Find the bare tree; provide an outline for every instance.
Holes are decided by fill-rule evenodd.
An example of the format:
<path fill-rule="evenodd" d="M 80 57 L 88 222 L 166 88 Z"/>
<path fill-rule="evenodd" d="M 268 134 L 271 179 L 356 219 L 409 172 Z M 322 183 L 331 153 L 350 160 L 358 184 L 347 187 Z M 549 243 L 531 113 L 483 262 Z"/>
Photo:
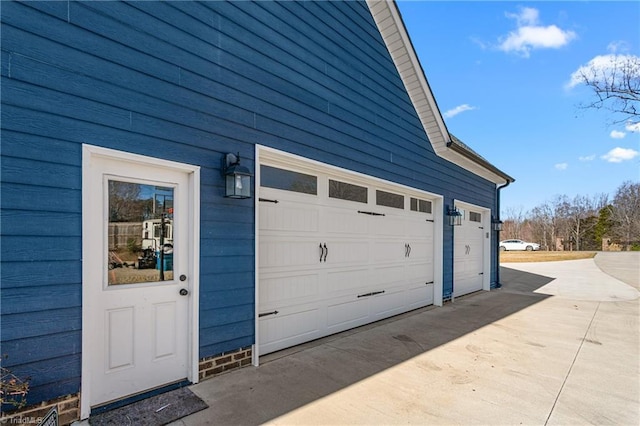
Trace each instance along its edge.
<path fill-rule="evenodd" d="M 554 225 L 552 208 L 546 201 L 545 203 L 532 209 L 530 213 L 530 218 L 534 234 L 533 239 L 541 243 L 546 250 L 555 250 L 556 230 Z"/>
<path fill-rule="evenodd" d="M 583 249 L 582 240 L 587 233 L 592 233 L 597 223 L 597 218 L 599 210 L 607 205 L 607 194 L 598 194 L 592 197 L 586 196 L 576 196 L 573 200 L 568 211 L 568 217 L 571 227 L 571 241 L 575 242 L 575 249 L 579 250 Z"/>
<path fill-rule="evenodd" d="M 505 229 L 504 236 L 508 238 L 523 238 L 522 233 L 522 229 L 525 219 L 525 214 L 523 206 L 519 206 L 515 207 L 511 207 L 506 210 L 503 215 L 505 218 L 505 226 L 509 229 Z"/>
<path fill-rule="evenodd" d="M 588 86 L 594 92 L 595 100 L 581 106 L 584 108 L 606 109 L 614 113 L 616 117 L 622 117 L 614 120 L 614 123 L 627 122 L 634 125 L 640 122 L 640 57 L 632 55 L 623 55 L 612 54 L 596 57 L 586 65 L 579 68 L 572 76 L 570 86 L 575 86 L 581 84 Z"/>
<path fill-rule="evenodd" d="M 614 197 L 612 212 L 611 216 L 615 224 L 614 229 L 615 236 L 626 245 L 626 249 L 629 250 L 632 243 L 636 242 L 640 242 L 640 183 L 634 183 L 627 181 L 622 184 L 618 189 Z"/>
<path fill-rule="evenodd" d="M 556 234 L 556 239 L 560 239 L 563 248 L 569 245 L 569 248 L 572 249 L 571 238 L 571 230 L 569 216 L 570 218 L 571 205 L 567 195 L 557 195 L 551 202 L 551 218 Z M 554 245 L 556 245 L 556 240 L 553 241 Z"/>

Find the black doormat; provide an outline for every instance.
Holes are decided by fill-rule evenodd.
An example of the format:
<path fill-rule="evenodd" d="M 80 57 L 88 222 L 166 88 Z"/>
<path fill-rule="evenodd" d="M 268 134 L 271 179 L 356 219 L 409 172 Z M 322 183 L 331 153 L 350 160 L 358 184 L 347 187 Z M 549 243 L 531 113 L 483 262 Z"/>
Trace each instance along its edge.
<path fill-rule="evenodd" d="M 179 389 L 154 396 L 116 409 L 98 414 L 89 418 L 90 425 L 95 426 L 117 425 L 120 426 L 132 425 L 141 426 L 156 426 L 165 425 L 186 416 L 202 410 L 209 406 L 187 388 L 184 387 Z"/>

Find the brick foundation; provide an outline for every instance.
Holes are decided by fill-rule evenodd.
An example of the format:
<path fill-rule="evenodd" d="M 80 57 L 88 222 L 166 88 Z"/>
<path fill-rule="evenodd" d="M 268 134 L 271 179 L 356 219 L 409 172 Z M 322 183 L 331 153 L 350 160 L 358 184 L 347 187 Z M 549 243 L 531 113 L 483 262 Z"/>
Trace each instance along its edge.
<path fill-rule="evenodd" d="M 200 360 L 199 365 L 199 380 L 207 379 L 228 371 L 250 365 L 252 361 L 252 353 L 251 346 L 242 348 L 210 357 Z"/>
<path fill-rule="evenodd" d="M 0 425 L 37 425 L 48 412 L 55 406 L 57 407 L 59 425 L 68 425 L 75 421 L 79 420 L 80 416 L 79 403 L 80 393 L 62 397 L 57 399 L 36 404 L 14 411 L 7 413 L 1 413 L 0 418 Z"/>
<path fill-rule="evenodd" d="M 0 425 L 37 425 L 44 416 L 56 405 L 58 412 L 59 426 L 68 425 L 80 419 L 80 394 L 78 393 L 33 405 L 7 413 L 0 413 Z M 252 350 L 250 345 L 236 350 L 201 359 L 199 363 L 199 380 L 207 379 L 228 371 L 250 365 L 252 361 Z"/>

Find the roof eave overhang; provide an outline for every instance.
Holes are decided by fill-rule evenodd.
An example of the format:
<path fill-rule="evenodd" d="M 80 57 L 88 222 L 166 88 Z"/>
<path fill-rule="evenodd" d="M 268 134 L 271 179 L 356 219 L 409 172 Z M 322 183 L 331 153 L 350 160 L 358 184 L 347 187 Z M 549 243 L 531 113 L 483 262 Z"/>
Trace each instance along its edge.
<path fill-rule="evenodd" d="M 432 91 L 430 87 L 396 4 L 394 0 L 367 0 L 368 7 L 380 32 L 430 142 L 437 155 L 471 172 L 497 184 L 515 181 L 513 179 L 483 159 L 452 143 L 450 136 Z"/>

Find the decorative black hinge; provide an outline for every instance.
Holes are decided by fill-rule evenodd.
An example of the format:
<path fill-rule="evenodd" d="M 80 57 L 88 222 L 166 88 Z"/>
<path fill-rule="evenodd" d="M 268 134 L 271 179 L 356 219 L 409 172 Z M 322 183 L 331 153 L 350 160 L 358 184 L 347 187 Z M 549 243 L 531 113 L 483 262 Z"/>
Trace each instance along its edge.
<path fill-rule="evenodd" d="M 277 315 L 279 313 L 277 310 L 275 311 L 264 313 L 259 314 L 259 318 L 271 315 Z"/>
<path fill-rule="evenodd" d="M 375 216 L 385 216 L 385 214 L 383 213 L 372 212 L 364 211 L 358 211 L 358 213 L 363 214 Z"/>
<path fill-rule="evenodd" d="M 426 282 L 425 285 L 434 284 L 434 281 L 429 281 L 431 282 Z"/>
<path fill-rule="evenodd" d="M 435 222 L 435 221 L 430 219 L 426 219 L 427 222 Z"/>
<path fill-rule="evenodd" d="M 278 203 L 280 201 L 276 200 L 262 198 L 259 198 L 259 201 L 262 202 Z"/>
<path fill-rule="evenodd" d="M 371 293 L 362 294 L 357 296 L 358 298 L 371 296 L 384 293 L 386 292 L 383 289 L 382 291 L 370 292 Z"/>

